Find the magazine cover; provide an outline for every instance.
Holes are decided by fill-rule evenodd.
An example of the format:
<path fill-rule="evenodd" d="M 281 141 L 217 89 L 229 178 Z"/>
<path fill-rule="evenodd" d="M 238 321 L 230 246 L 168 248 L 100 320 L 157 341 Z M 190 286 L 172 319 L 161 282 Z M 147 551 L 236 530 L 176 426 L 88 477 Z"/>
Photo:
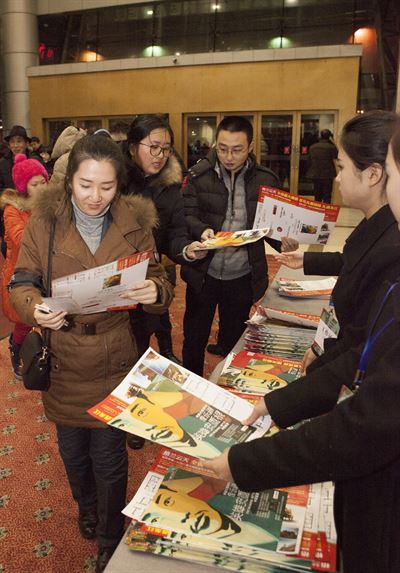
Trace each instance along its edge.
<path fill-rule="evenodd" d="M 142 517 L 142 521 L 153 526 L 164 527 L 185 533 L 202 535 L 225 540 L 233 544 L 248 545 L 274 551 L 277 549 L 287 497 L 287 493 L 272 489 L 261 493 L 251 493 L 241 492 L 236 485 L 225 481 L 170 466 L 157 492 Z"/>
<path fill-rule="evenodd" d="M 252 405 L 238 396 L 234 395 L 203 379 L 186 371 L 149 349 L 143 358 L 137 363 L 119 386 L 105 399 L 88 410 L 91 415 L 113 426 L 155 442 L 199 458 L 213 458 L 232 445 L 259 437 L 265 434 L 270 425 L 270 417 L 264 427 L 245 426 L 230 413 L 244 420 L 252 412 Z"/>
<path fill-rule="evenodd" d="M 259 240 L 270 236 L 271 232 L 269 228 L 255 228 L 251 230 L 236 231 L 232 232 L 226 231 L 217 232 L 214 237 L 208 239 L 202 242 L 202 246 L 200 246 L 195 250 L 211 250 L 228 247 L 239 247 Z"/>
<path fill-rule="evenodd" d="M 196 550 L 233 555 L 267 563 L 280 564 L 289 566 L 289 570 L 310 570 L 311 561 L 302 559 L 298 555 L 292 556 L 282 553 L 279 547 L 288 543 L 288 538 L 292 536 L 291 529 L 296 528 L 303 529 L 306 508 L 308 503 L 308 493 L 310 486 L 300 486 L 296 487 L 283 489 L 287 494 L 277 551 L 272 551 L 245 545 L 239 545 L 232 543 L 227 539 L 219 539 L 209 536 L 204 536 L 182 532 L 178 532 L 164 526 L 160 527 L 144 523 L 140 527 L 142 533 L 161 536 L 167 541 L 175 543 L 183 544 Z M 201 466 L 199 460 L 166 448 L 162 448 L 142 484 L 124 511 L 125 515 L 141 522 L 143 516 L 147 511 L 147 507 L 155 496 L 169 467 L 174 466 L 192 473 L 209 477 L 213 477 L 213 473 Z M 299 538 L 296 542 L 300 552 Z"/>
<path fill-rule="evenodd" d="M 272 391 L 283 387 L 299 377 L 301 373 L 301 361 L 280 358 L 243 350 L 238 353 L 232 360 L 229 365 L 225 366 L 218 380 L 218 384 L 243 392 L 262 396 Z"/>

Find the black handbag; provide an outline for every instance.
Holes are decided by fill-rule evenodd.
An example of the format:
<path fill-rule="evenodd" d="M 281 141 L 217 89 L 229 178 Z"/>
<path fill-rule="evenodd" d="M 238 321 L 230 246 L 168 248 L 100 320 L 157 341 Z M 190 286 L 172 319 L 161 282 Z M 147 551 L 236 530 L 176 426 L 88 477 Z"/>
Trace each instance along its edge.
<path fill-rule="evenodd" d="M 49 347 L 49 334 L 48 329 L 44 329 L 43 336 L 39 329 L 33 328 L 26 337 L 22 345 L 20 350 L 21 370 L 23 383 L 27 390 L 47 391 L 50 386 L 50 369 L 51 355 Z M 48 251 L 48 266 L 46 296 L 51 296 L 52 252 L 55 228 L 55 222 L 53 221 L 51 226 L 50 233 Z"/>

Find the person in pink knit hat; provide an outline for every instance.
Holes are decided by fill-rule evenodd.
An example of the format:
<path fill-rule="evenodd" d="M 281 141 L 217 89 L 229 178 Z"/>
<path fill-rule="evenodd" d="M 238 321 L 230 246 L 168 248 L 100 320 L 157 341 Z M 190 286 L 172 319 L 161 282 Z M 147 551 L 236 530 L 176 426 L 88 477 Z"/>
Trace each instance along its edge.
<path fill-rule="evenodd" d="M 28 159 L 22 154 L 16 154 L 12 173 L 15 189 L 4 189 L 0 199 L 0 207 L 4 209 L 4 216 L 5 238 L 7 245 L 7 251 L 6 260 L 2 270 L 1 287 L 3 313 L 11 321 L 15 323 L 14 329 L 9 339 L 9 345 L 12 367 L 15 376 L 20 379 L 19 352 L 23 341 L 31 327 L 21 322 L 17 314 L 10 304 L 7 286 L 13 274 L 19 251 L 24 230 L 30 217 L 35 200 L 48 183 L 48 174 L 44 166 L 38 161 L 34 159 Z"/>

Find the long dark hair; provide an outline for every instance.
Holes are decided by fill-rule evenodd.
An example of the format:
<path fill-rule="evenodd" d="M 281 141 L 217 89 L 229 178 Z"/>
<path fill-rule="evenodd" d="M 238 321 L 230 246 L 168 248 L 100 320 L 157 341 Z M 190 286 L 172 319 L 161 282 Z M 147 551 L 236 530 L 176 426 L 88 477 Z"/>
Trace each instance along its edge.
<path fill-rule="evenodd" d="M 389 143 L 398 124 L 399 126 L 399 116 L 394 112 L 378 110 L 374 110 L 354 117 L 345 124 L 342 130 L 340 141 L 341 146 L 357 168 L 362 171 L 376 163 L 384 167 Z"/>
<path fill-rule="evenodd" d="M 67 191 L 71 190 L 72 179 L 83 160 L 92 159 L 98 161 L 107 161 L 111 163 L 115 169 L 117 180 L 117 189 L 120 190 L 125 180 L 125 169 L 123 156 L 120 147 L 111 139 L 107 137 L 89 135 L 82 138 L 76 142 L 70 153 L 68 161 L 65 180 L 64 184 Z"/>
<path fill-rule="evenodd" d="M 146 138 L 154 129 L 164 129 L 169 133 L 171 140 L 171 147 L 174 143 L 174 134 L 165 116 L 155 114 L 153 115 L 142 115 L 135 118 L 131 124 L 127 136 L 127 145 L 129 149 L 134 151 L 142 140 Z"/>

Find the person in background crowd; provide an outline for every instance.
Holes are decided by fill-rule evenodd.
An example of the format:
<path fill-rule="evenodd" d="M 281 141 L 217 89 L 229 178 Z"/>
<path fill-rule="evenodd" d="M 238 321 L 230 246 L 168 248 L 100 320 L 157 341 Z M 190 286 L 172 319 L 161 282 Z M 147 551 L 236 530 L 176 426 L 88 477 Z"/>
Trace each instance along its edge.
<path fill-rule="evenodd" d="M 7 286 L 13 274 L 19 251 L 24 230 L 31 215 L 32 209 L 40 194 L 48 183 L 48 174 L 43 165 L 35 159 L 28 159 L 22 154 L 16 154 L 12 173 L 15 189 L 5 189 L 0 198 L 0 207 L 4 209 L 5 239 L 8 245 L 5 264 L 2 269 L 1 285 L 2 305 L 4 315 L 15 324 L 13 331 L 9 338 L 9 347 L 13 372 L 16 378 L 21 379 L 20 364 L 20 348 L 31 327 L 22 322 L 10 303 Z"/>
<path fill-rule="evenodd" d="M 400 400 L 400 280 L 382 281 L 380 292 L 370 300 L 370 310 L 363 343 L 346 356 L 340 355 L 309 375 L 267 395 L 255 405 L 253 413 L 243 424 L 253 424 L 258 417 L 268 413 L 281 429 L 312 417 L 294 430 L 280 432 L 268 439 L 257 439 L 247 444 L 237 444 L 210 462 L 203 462 L 204 466 L 215 471 L 218 477 L 235 482 L 243 491 L 253 491 L 327 481 L 335 481 L 335 522 L 337 527 L 340 570 L 344 573 L 397 573 L 400 569 L 400 504 L 399 487 L 400 465 L 400 419 L 398 411 Z M 371 181 L 388 177 L 386 191 L 389 205 L 399 226 L 400 222 L 400 131 L 398 127 L 391 141 L 385 163 L 373 163 L 364 168 L 342 156 L 340 184 L 365 185 L 371 194 Z M 381 249 L 387 265 L 400 268 L 400 243 Z M 370 137 L 352 137 L 353 144 L 365 148 L 366 154 L 376 146 L 371 133 Z M 342 384 L 354 389 L 352 395 L 336 404 Z"/>
<path fill-rule="evenodd" d="M 65 178 L 69 154 L 75 143 L 86 135 L 86 130 L 70 125 L 63 130 L 55 142 L 51 156 L 51 158 L 54 162 L 51 180 L 54 183 L 62 183 Z"/>
<path fill-rule="evenodd" d="M 109 132 L 113 140 L 117 143 L 121 143 L 122 141 L 126 141 L 129 130 L 129 124 L 125 122 L 121 121 L 121 122 L 112 123 L 109 129 Z"/>
<path fill-rule="evenodd" d="M 253 153 L 253 127 L 246 118 L 239 116 L 228 116 L 223 119 L 217 128 L 216 145 L 204 159 L 189 169 L 183 192 L 186 220 L 191 238 L 195 240 L 204 240 L 213 236 L 217 231 L 233 231 L 249 229 L 253 227 L 260 185 L 279 187 L 279 180 L 272 171 L 256 163 Z M 204 355 L 217 305 L 219 310 L 220 332 L 219 341 L 226 357 L 243 332 L 252 304 L 262 297 L 268 285 L 268 277 L 264 241 L 259 241 L 245 247 L 237 248 L 230 247 L 210 252 L 205 260 L 195 265 L 182 267 L 181 276 L 187 283 L 184 325 L 183 365 L 199 375 L 203 375 Z M 291 250 L 299 244 L 286 237 L 283 241 L 285 250 Z M 276 250 L 280 250 L 281 242 L 266 239 Z"/>
<path fill-rule="evenodd" d="M 36 136 L 31 136 L 29 145 L 31 152 L 31 157 L 33 157 L 37 159 L 41 157 L 40 156 L 43 146 L 41 143 L 40 139 Z"/>
<path fill-rule="evenodd" d="M 51 146 L 47 146 L 43 145 L 41 147 L 40 156 L 41 160 L 47 171 L 50 177 L 52 175 L 55 161 L 51 159 L 52 150 Z"/>
<path fill-rule="evenodd" d="M 126 503 L 127 455 L 124 432 L 97 420 L 88 414 L 87 410 L 105 398 L 124 378 L 138 358 L 137 348 L 130 329 L 128 312 L 123 310 L 70 316 L 65 326 L 66 312 L 41 313 L 34 306 L 42 301 L 42 284 L 46 285 L 48 246 L 51 222 L 55 221 L 55 234 L 52 261 L 52 279 L 94 268 L 138 252 L 153 251 L 155 247 L 152 230 L 157 218 L 153 204 L 142 197 L 120 197 L 120 190 L 124 174 L 124 161 L 119 147 L 108 138 L 86 136 L 75 144 L 69 156 L 64 186 L 55 189 L 50 185 L 25 231 L 11 287 L 10 299 L 18 314 L 25 323 L 50 329 L 51 366 L 49 391 L 41 393 L 47 418 L 56 424 L 59 448 L 66 470 L 73 496 L 79 507 L 78 525 L 82 536 L 89 539 L 97 537 L 99 549 L 95 573 L 103 572 L 124 531 L 124 517 L 121 512 Z M 145 281 L 130 286 L 121 297 L 122 304 L 138 300 L 148 312 L 163 313 L 172 300 L 173 290 L 162 268 L 152 256 Z"/>
<path fill-rule="evenodd" d="M 332 187 L 333 181 L 336 175 L 335 161 L 338 154 L 337 148 L 331 139 L 333 135 L 328 129 L 322 129 L 320 136 L 320 141 L 311 145 L 309 152 L 309 166 L 306 177 L 313 181 L 314 189 L 314 196 L 316 201 L 327 203 L 331 203 Z"/>
<path fill-rule="evenodd" d="M 24 127 L 19 125 L 14 125 L 11 129 L 9 135 L 4 138 L 7 143 L 8 141 L 9 149 L 7 154 L 0 159 L 0 195 L 5 188 L 11 189 L 14 188 L 14 184 L 12 176 L 12 168 L 14 164 L 14 159 L 17 154 L 24 154 L 29 157 L 29 152 L 28 145 L 30 140 Z M 4 234 L 3 213 L 1 210 L 0 215 L 0 225 L 1 251 L 5 259 L 7 249 Z"/>
<path fill-rule="evenodd" d="M 384 168 L 385 160 L 390 139 L 399 121 L 398 115 L 392 112 L 376 110 L 355 116 L 344 125 L 340 139 L 337 180 L 344 205 L 360 210 L 365 217 L 347 239 L 342 253 L 320 252 L 295 252 L 281 253 L 275 257 L 278 261 L 292 268 L 300 268 L 304 265 L 304 274 L 319 275 L 338 275 L 338 279 L 332 293 L 332 300 L 340 327 L 338 339 L 325 339 L 324 354 L 311 365 L 317 357 L 311 349 L 307 350 L 303 363 L 305 368 L 312 369 L 355 346 L 365 339 L 365 331 L 368 312 L 384 280 L 394 280 L 400 273 L 400 268 L 396 265 L 387 265 L 387 255 L 400 240 L 400 235 L 396 221 L 387 203 L 386 192 L 387 177 Z"/>

